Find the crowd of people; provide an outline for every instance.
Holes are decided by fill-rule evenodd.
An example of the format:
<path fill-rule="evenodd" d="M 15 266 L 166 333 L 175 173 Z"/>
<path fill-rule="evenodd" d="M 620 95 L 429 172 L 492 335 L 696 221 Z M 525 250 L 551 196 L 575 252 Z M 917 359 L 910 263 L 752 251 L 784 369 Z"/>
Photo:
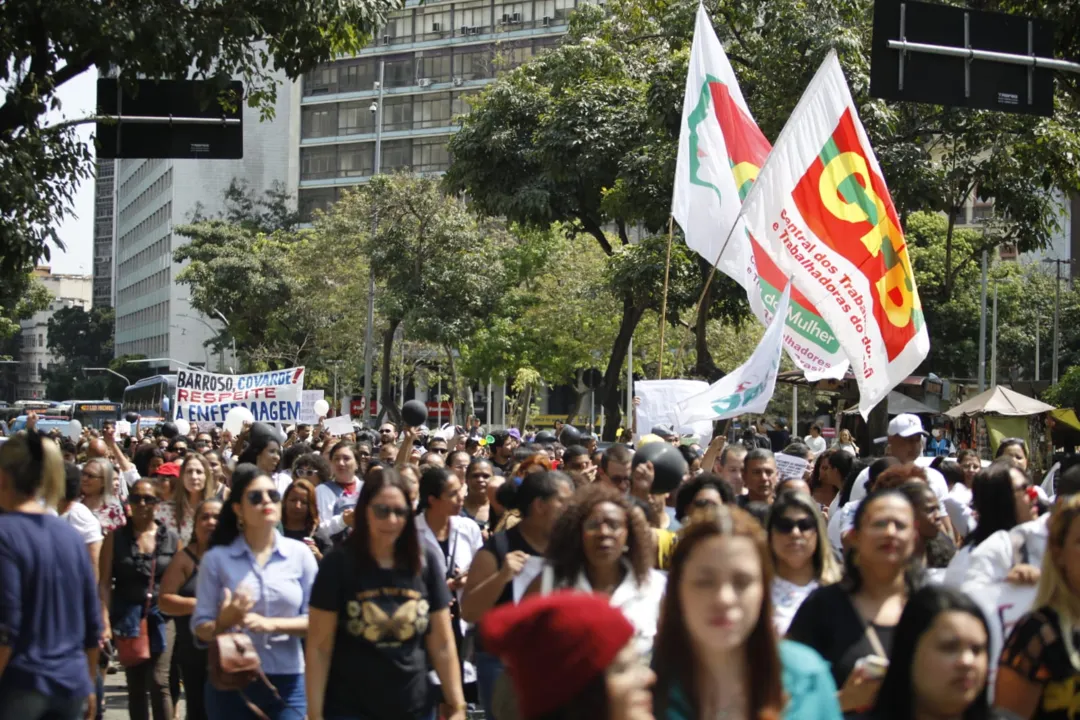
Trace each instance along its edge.
<path fill-rule="evenodd" d="M 0 720 L 101 718 L 105 674 L 122 668 L 131 720 L 175 720 L 182 702 L 188 719 L 369 720 L 490 719 L 733 720 L 1075 718 L 1080 685 L 1080 465 L 1057 468 L 1049 494 L 1032 483 L 1024 441 L 1006 440 L 988 466 L 973 452 L 925 458 L 929 437 L 916 415 L 894 417 L 880 457 L 861 459 L 849 436 L 829 448 L 816 427 L 801 442 L 783 428 L 783 456 L 803 460 L 805 471 L 794 474 L 753 434 L 733 444 L 721 433 L 703 448 L 662 427 L 609 447 L 569 427 L 538 433 L 397 427 L 393 423 L 335 438 L 321 425 L 282 429 L 256 423 L 234 437 L 215 428 L 180 434 L 171 422 L 118 438 L 113 422 L 73 440 L 26 430 L 0 447 Z M 1005 586 L 1029 590 L 1028 607 L 1007 625 L 985 598 Z"/>

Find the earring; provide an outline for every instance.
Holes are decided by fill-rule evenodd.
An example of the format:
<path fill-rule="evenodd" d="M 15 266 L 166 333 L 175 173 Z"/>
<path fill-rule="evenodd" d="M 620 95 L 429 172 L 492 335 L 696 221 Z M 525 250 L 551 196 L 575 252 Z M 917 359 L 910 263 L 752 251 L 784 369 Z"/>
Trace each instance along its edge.
<path fill-rule="evenodd" d="M 243 531 L 244 527 L 244 523 L 243 519 L 238 517 L 237 520 L 237 526 L 238 530 Z"/>
<path fill-rule="evenodd" d="M 623 554 L 624 554 L 628 553 L 630 549 L 628 545 L 624 545 L 622 549 Z"/>

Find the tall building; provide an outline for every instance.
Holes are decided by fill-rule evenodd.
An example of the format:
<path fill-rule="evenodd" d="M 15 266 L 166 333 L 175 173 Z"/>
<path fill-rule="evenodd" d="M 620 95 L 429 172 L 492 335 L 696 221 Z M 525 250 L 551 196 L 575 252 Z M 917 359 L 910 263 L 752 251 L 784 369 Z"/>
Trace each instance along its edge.
<path fill-rule="evenodd" d="M 116 160 L 117 206 L 115 256 L 116 357 L 133 354 L 162 359 L 155 367 L 175 370 L 182 363 L 218 369 L 229 362 L 210 353 L 203 343 L 219 332 L 220 320 L 203 316 L 190 307 L 190 288 L 175 281 L 181 266 L 172 259 L 175 251 L 187 240 L 173 230 L 192 220 L 196 213 L 211 218 L 223 210 L 223 195 L 234 179 L 259 194 L 279 183 L 296 188 L 298 174 L 295 153 L 290 151 L 298 143 L 299 127 L 293 83 L 285 80 L 279 85 L 274 120 L 260 123 L 259 111 L 244 107 L 244 155 L 242 160 Z"/>
<path fill-rule="evenodd" d="M 342 188 L 367 182 L 374 172 L 375 118 L 371 105 L 378 95 L 379 64 L 384 63 L 381 172 L 405 169 L 418 173 L 439 173 L 447 169 L 449 161 L 446 144 L 454 130 L 453 117 L 468 112 L 466 97 L 491 82 L 497 71 L 513 67 L 553 46 L 567 29 L 568 15 L 581 0 L 531 0 L 524 2 L 502 2 L 498 0 L 468 0 L 464 2 L 420 2 L 407 0 L 405 9 L 395 12 L 376 36 L 376 42 L 355 57 L 335 61 L 306 75 L 302 81 L 299 198 L 301 211 L 307 218 L 314 209 L 324 209 L 337 199 Z"/>
<path fill-rule="evenodd" d="M 46 387 L 43 373 L 54 360 L 48 349 L 48 322 L 54 313 L 62 308 L 79 307 L 87 310 L 91 308 L 94 278 L 89 275 L 53 274 L 48 266 L 35 268 L 34 276 L 46 287 L 52 298 L 47 308 L 34 314 L 30 319 L 21 322 L 18 380 L 16 394 L 18 400 L 45 399 Z M 50 398 L 58 401 L 67 398 Z"/>
<path fill-rule="evenodd" d="M 93 240 L 93 306 L 98 307 L 111 307 L 113 303 L 113 260 L 115 196 L 115 161 L 110 159 L 101 159 L 96 162 L 94 223 Z"/>

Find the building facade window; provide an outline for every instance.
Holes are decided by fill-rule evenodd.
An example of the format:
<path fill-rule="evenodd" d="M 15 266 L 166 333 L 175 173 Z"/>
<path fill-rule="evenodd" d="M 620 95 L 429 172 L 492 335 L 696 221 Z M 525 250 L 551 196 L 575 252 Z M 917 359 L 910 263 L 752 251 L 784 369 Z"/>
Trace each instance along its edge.
<path fill-rule="evenodd" d="M 370 111 L 371 104 L 368 100 L 340 104 L 338 111 L 338 125 L 337 134 L 341 136 L 371 133 L 375 132 L 375 114 Z"/>
<path fill-rule="evenodd" d="M 447 170 L 449 166 L 449 155 L 447 149 L 447 137 L 413 140 L 412 157 L 412 170 L 417 173 L 441 172 Z"/>
<path fill-rule="evenodd" d="M 450 93 L 439 93 L 435 94 L 417 96 L 413 105 L 413 125 L 415 129 L 439 127 L 445 127 L 451 125 L 451 113 L 452 103 Z"/>
<path fill-rule="evenodd" d="M 452 78 L 452 58 L 450 50 L 441 52 L 435 52 L 427 51 L 422 54 L 418 53 L 416 60 L 417 66 L 417 84 L 423 84 L 425 80 L 431 83 L 441 83 L 450 82 Z"/>
<path fill-rule="evenodd" d="M 302 179 L 322 179 L 334 177 L 336 173 L 336 157 L 337 151 L 335 147 L 323 148 L 301 148 L 301 173 Z"/>
<path fill-rule="evenodd" d="M 413 113 L 413 96 L 383 98 L 383 131 L 399 131 L 412 129 Z"/>
<path fill-rule="evenodd" d="M 338 109 L 336 104 L 327 104 L 304 108 L 301 115 L 301 137 L 306 138 L 313 138 L 330 137 L 336 135 L 338 122 L 337 115 Z"/>

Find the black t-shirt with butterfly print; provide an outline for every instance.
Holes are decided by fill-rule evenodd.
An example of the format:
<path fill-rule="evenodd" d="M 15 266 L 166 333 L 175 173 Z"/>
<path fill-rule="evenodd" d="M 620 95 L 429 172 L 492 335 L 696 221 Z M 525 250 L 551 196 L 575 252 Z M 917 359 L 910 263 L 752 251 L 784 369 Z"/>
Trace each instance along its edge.
<path fill-rule="evenodd" d="M 359 571 L 350 548 L 335 549 L 324 558 L 311 592 L 310 607 L 336 613 L 338 620 L 325 697 L 324 716 L 341 716 L 366 720 L 407 720 L 424 718 L 430 713 L 425 642 L 431 614 L 447 608 L 450 599 L 443 559 L 435 548 L 421 542 L 425 563 L 419 576 L 403 570 L 367 569 Z"/>

